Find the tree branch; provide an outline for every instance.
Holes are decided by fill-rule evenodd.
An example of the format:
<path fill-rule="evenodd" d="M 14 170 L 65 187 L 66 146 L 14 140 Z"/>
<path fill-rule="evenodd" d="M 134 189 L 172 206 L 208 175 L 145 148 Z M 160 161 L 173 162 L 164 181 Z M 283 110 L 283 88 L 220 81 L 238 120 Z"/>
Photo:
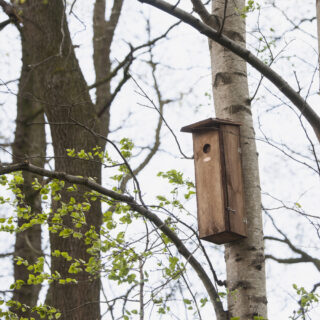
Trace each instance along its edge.
<path fill-rule="evenodd" d="M 0 23 L 0 31 L 3 29 L 13 21 L 10 19 L 8 19 Z"/>
<path fill-rule="evenodd" d="M 118 63 L 118 65 L 112 70 L 108 76 L 100 80 L 89 86 L 88 87 L 89 91 L 90 90 L 99 86 L 107 82 L 108 82 L 118 74 L 119 70 L 134 60 L 133 53 L 140 50 L 141 49 L 152 46 L 153 45 L 160 40 L 166 37 L 171 30 L 179 24 L 181 23 L 179 22 L 178 22 L 169 27 L 163 34 L 151 40 L 144 44 L 140 45 L 136 47 L 132 47 L 131 46 L 130 51 L 122 61 Z"/>
<path fill-rule="evenodd" d="M 313 257 L 308 254 L 304 251 L 298 248 L 294 245 L 292 243 L 288 238 L 282 239 L 270 236 L 265 236 L 264 239 L 266 240 L 270 240 L 284 243 L 285 244 L 295 253 L 299 254 L 301 256 L 298 258 L 288 258 L 282 259 L 273 257 L 269 255 L 269 259 L 270 258 L 277 261 L 281 263 L 287 263 L 283 261 L 288 260 L 287 264 L 288 263 L 312 262 L 314 265 L 318 270 L 320 273 L 320 260 Z M 295 262 L 293 261 L 296 260 Z"/>
<path fill-rule="evenodd" d="M 1 6 L 5 14 L 7 14 L 11 21 L 12 22 L 14 22 L 18 28 L 18 23 L 22 23 L 22 19 L 21 18 L 18 14 L 17 11 L 14 6 L 10 4 L 3 0 L 0 0 L 0 8 Z"/>
<path fill-rule="evenodd" d="M 211 15 L 204 5 L 201 0 L 191 0 L 191 1 L 193 5 L 193 9 L 200 17 L 206 24 L 213 26 L 216 28 L 220 27 L 219 26 L 219 22 L 216 16 Z"/>
<path fill-rule="evenodd" d="M 6 253 L 0 254 L 0 258 L 3 258 L 10 257 L 14 255 L 14 252 L 8 252 L 10 253 Z"/>
<path fill-rule="evenodd" d="M 317 114 L 305 100 L 305 99 L 298 94 L 281 76 L 254 55 L 247 49 L 241 45 L 226 36 L 221 34 L 216 30 L 201 21 L 185 11 L 161 0 L 136 0 L 142 3 L 146 3 L 159 9 L 179 19 L 192 27 L 212 40 L 218 43 L 246 61 L 274 84 L 298 109 L 312 127 L 319 141 L 320 141 L 320 118 Z"/>
<path fill-rule="evenodd" d="M 268 255 L 268 254 L 264 256 L 266 259 L 270 259 L 275 261 L 279 263 L 286 264 L 306 263 L 310 262 L 310 261 L 306 259 L 301 257 L 297 258 L 278 258 L 272 255 Z"/>
<path fill-rule="evenodd" d="M 130 78 L 130 76 L 128 72 L 131 64 L 129 61 L 129 63 L 124 70 L 123 78 L 121 80 L 118 84 L 114 91 L 111 95 L 106 103 L 103 107 L 98 113 L 97 115 L 99 119 L 102 115 L 103 115 L 106 110 L 109 109 L 113 101 L 117 95 L 121 90 L 124 85 Z"/>
<path fill-rule="evenodd" d="M 266 236 L 265 235 L 264 240 L 268 240 L 280 242 L 285 244 L 295 253 L 300 255 L 301 256 L 297 258 L 299 259 L 303 259 L 305 261 L 296 261 L 296 263 L 303 262 L 311 262 L 317 269 L 320 273 L 320 260 L 311 256 L 307 253 L 296 246 L 295 246 L 285 234 L 284 232 L 279 229 L 276 225 L 274 220 L 270 214 L 263 208 L 264 211 L 267 215 L 271 221 L 274 227 L 283 237 L 283 239 L 278 238 L 273 236 Z M 281 263 L 285 263 L 286 262 L 281 262 L 281 260 L 287 260 L 285 259 L 281 259 L 269 257 L 270 258 L 277 261 Z M 294 263 L 293 259 L 289 258 L 287 259 L 292 261 L 287 263 Z"/>
<path fill-rule="evenodd" d="M 9 17 L 13 12 L 13 6 L 6 2 L 7 1 L 1 0 L 0 1 L 0 5 L 2 8 L 5 14 L 6 13 Z"/>
<path fill-rule="evenodd" d="M 50 177 L 50 178 L 63 180 L 68 182 L 85 186 L 115 200 L 126 203 L 131 207 L 131 209 L 137 212 L 157 226 L 173 243 L 176 247 L 178 251 L 191 265 L 198 275 L 207 291 L 215 310 L 218 320 L 227 320 L 227 315 L 224 310 L 218 294 L 214 286 L 200 262 L 194 257 L 174 231 L 173 231 L 154 213 L 134 200 L 134 198 L 108 189 L 97 183 L 92 178 L 76 176 L 63 172 L 51 171 L 34 165 L 26 161 L 22 163 L 11 164 L 6 166 L 0 165 L 0 175 L 7 174 L 18 171 L 26 171 L 43 176 Z"/>
<path fill-rule="evenodd" d="M 111 12 L 110 18 L 108 22 L 107 21 L 109 32 L 110 32 L 110 28 L 112 28 L 112 31 L 111 31 L 113 34 L 116 26 L 117 26 L 121 12 L 124 0 L 115 0 Z"/>

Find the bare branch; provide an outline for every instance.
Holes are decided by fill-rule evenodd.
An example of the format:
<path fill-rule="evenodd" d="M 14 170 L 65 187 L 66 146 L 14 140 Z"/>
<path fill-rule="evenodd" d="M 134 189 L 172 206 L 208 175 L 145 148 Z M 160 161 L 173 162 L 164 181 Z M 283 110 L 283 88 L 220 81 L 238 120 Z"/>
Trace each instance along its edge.
<path fill-rule="evenodd" d="M 10 257 L 14 255 L 14 252 L 12 252 L 8 253 L 0 254 L 0 258 Z"/>
<path fill-rule="evenodd" d="M 11 5 L 5 1 L 4 0 L 0 0 L 0 5 L 2 8 L 4 12 L 5 13 L 9 16 L 10 16 L 14 13 L 14 9 L 12 5 Z"/>
<path fill-rule="evenodd" d="M 6 27 L 6 26 L 12 22 L 11 19 L 8 19 L 0 23 L 0 31 Z"/>
<path fill-rule="evenodd" d="M 173 6 L 162 0 L 136 0 L 142 3 L 146 3 L 159 9 L 181 20 L 209 38 L 221 45 L 245 60 L 253 67 L 266 77 L 296 106 L 312 127 L 319 141 L 320 141 L 320 118 L 308 103 L 277 73 L 254 55 L 247 49 L 241 45 L 226 36 L 221 34 L 216 30 L 193 16 L 185 11 Z"/>
<path fill-rule="evenodd" d="M 220 27 L 219 26 L 219 21 L 215 19 L 216 17 L 217 16 L 212 16 L 205 7 L 201 0 L 191 0 L 191 1 L 193 5 L 193 9 L 200 17 L 206 24 L 214 26 L 216 28 Z"/>
<path fill-rule="evenodd" d="M 108 76 L 100 80 L 89 86 L 88 87 L 89 91 L 90 90 L 110 81 L 111 79 L 115 77 L 122 68 L 129 63 L 129 61 L 134 59 L 133 57 L 133 53 L 147 47 L 149 47 L 155 44 L 160 40 L 166 38 L 169 32 L 174 28 L 180 24 L 180 22 L 177 22 L 171 26 L 161 35 L 151 40 L 146 43 L 133 48 L 131 46 L 130 51 L 122 61 L 118 63 L 118 65 L 112 70 Z"/>
<path fill-rule="evenodd" d="M 151 104 L 154 109 L 158 112 L 163 121 L 166 125 L 169 130 L 173 136 L 178 147 L 180 154 L 186 159 L 193 159 L 193 157 L 189 157 L 185 155 L 181 148 L 180 144 L 177 137 L 169 125 L 166 120 L 163 116 L 154 102 L 145 91 L 139 84 L 135 79 L 135 78 L 131 76 L 132 79 L 137 86 L 141 92 L 142 97 L 146 98 Z"/>
<path fill-rule="evenodd" d="M 155 137 L 153 145 L 150 149 L 150 151 L 142 162 L 138 166 L 133 172 L 136 175 L 140 173 L 148 164 L 157 152 L 159 150 L 160 142 L 160 135 L 163 122 L 162 115 L 163 117 L 163 109 L 166 102 L 163 100 L 155 73 L 156 73 L 156 63 L 153 62 L 152 45 L 150 45 L 149 50 L 150 55 L 150 59 L 149 63 L 151 67 L 152 71 L 152 76 L 154 84 L 153 85 L 157 94 L 158 101 L 159 107 L 159 117 L 157 126 L 155 132 Z M 127 183 L 131 177 L 130 175 L 126 175 L 121 183 L 120 190 L 124 190 Z M 150 30 L 148 26 L 149 36 L 150 34 Z"/>
<path fill-rule="evenodd" d="M 19 23 L 23 23 L 22 22 L 21 16 L 18 13 L 14 6 L 10 4 L 3 0 L 0 0 L 0 8 L 1 6 L 4 12 L 9 18 L 9 20 L 7 20 L 1 23 L 0 26 L 0 30 L 1 30 L 7 25 L 11 22 L 15 24 L 15 25 L 18 29 L 20 32 L 20 27 Z"/>
<path fill-rule="evenodd" d="M 124 0 L 116 0 L 113 5 L 109 21 L 107 22 L 108 24 L 108 29 L 110 33 L 110 27 L 111 29 L 112 27 L 111 32 L 114 33 L 114 30 L 118 23 L 119 18 L 121 13 L 122 5 L 123 7 Z"/>
<path fill-rule="evenodd" d="M 287 259 L 274 257 L 271 255 L 269 255 L 269 259 L 270 258 L 281 263 L 286 263 L 286 262 L 283 261 L 288 261 L 287 263 L 292 263 L 309 262 L 313 263 L 313 264 L 317 269 L 320 273 L 320 260 L 311 256 L 307 253 L 299 248 L 293 244 L 285 234 L 285 233 L 280 230 L 276 225 L 273 218 L 264 210 L 266 214 L 267 214 L 276 230 L 283 236 L 283 239 L 271 236 L 265 236 L 264 239 L 267 240 L 275 241 L 280 242 L 285 244 L 295 253 L 300 255 L 300 257 L 296 258 L 285 258 Z"/>
<path fill-rule="evenodd" d="M 319 286 L 320 288 L 320 282 L 318 282 L 318 283 L 314 285 L 313 290 L 312 288 L 311 292 L 315 292 L 316 291 Z"/>
<path fill-rule="evenodd" d="M 124 74 L 122 79 L 121 80 L 118 84 L 114 91 L 111 95 L 106 103 L 103 108 L 99 111 L 97 115 L 99 119 L 102 115 L 103 115 L 106 110 L 109 109 L 113 101 L 117 95 L 121 90 L 124 85 L 130 78 L 130 76 L 128 72 L 129 71 L 130 63 L 129 63 L 124 70 Z"/>
<path fill-rule="evenodd" d="M 304 263 L 310 262 L 310 261 L 306 259 L 299 257 L 301 258 L 278 258 L 272 255 L 270 255 L 266 254 L 265 257 L 266 259 L 270 259 L 275 261 L 279 263 L 285 264 L 289 264 Z M 267 237 L 264 239 L 269 240 L 273 240 L 275 239 L 270 239 Z"/>

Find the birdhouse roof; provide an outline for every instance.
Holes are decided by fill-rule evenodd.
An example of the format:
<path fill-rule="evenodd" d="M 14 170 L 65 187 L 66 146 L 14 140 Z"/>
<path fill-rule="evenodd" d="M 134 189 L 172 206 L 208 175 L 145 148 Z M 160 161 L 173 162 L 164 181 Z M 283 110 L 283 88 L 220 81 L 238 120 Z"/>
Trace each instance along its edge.
<path fill-rule="evenodd" d="M 241 123 L 233 121 L 229 119 L 209 118 L 204 120 L 182 127 L 180 131 L 183 132 L 195 132 L 202 131 L 217 130 L 219 129 L 221 125 L 230 125 L 239 126 L 242 124 Z"/>

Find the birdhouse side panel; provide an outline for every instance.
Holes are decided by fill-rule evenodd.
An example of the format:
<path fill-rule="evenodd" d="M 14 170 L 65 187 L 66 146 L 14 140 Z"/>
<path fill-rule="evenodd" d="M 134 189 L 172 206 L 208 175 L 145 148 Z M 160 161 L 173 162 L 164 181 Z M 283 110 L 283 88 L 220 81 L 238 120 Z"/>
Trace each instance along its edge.
<path fill-rule="evenodd" d="M 244 194 L 242 170 L 241 159 L 240 136 L 240 127 L 228 125 L 223 125 L 221 128 L 222 138 L 223 136 L 224 153 L 225 177 L 227 190 L 226 209 L 228 213 L 229 221 L 229 230 L 242 236 L 247 236 L 246 220 L 244 202 Z"/>
<path fill-rule="evenodd" d="M 226 224 L 224 210 L 224 198 L 222 181 L 219 139 L 219 131 L 206 131 L 202 132 L 193 133 L 194 154 L 197 197 L 198 221 L 199 234 L 200 238 L 206 237 L 226 231 Z"/>

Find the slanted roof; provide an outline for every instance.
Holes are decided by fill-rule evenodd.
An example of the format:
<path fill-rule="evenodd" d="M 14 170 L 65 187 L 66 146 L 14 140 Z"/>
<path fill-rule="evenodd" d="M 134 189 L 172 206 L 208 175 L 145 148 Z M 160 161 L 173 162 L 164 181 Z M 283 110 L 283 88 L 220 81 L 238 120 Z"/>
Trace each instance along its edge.
<path fill-rule="evenodd" d="M 239 126 L 242 124 L 241 123 L 233 121 L 229 119 L 209 118 L 204 120 L 182 127 L 180 131 L 183 132 L 197 132 L 202 131 L 215 130 L 219 129 L 220 125 L 232 125 Z"/>

